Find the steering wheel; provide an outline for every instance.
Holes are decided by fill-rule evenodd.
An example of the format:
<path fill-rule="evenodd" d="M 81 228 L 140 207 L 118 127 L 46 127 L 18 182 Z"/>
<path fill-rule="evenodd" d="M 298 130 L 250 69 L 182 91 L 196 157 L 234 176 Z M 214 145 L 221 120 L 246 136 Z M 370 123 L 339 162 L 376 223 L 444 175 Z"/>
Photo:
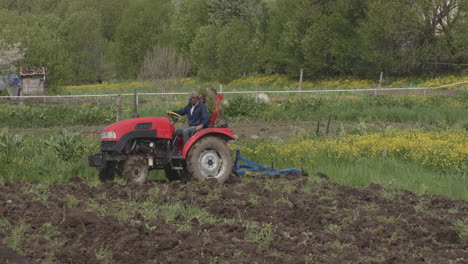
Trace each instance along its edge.
<path fill-rule="evenodd" d="M 170 111 L 168 111 L 167 114 L 173 122 L 174 123 L 179 122 L 177 121 L 185 122 L 186 118 L 174 112 Z"/>

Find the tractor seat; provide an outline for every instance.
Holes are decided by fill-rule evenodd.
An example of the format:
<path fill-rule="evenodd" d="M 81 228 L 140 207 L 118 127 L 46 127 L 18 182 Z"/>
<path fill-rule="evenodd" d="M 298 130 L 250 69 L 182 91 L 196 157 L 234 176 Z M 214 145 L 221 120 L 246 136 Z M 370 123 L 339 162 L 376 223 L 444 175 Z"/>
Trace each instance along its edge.
<path fill-rule="evenodd" d="M 221 123 L 216 125 L 208 125 L 207 129 L 208 128 L 228 128 L 228 123 L 226 122 Z"/>

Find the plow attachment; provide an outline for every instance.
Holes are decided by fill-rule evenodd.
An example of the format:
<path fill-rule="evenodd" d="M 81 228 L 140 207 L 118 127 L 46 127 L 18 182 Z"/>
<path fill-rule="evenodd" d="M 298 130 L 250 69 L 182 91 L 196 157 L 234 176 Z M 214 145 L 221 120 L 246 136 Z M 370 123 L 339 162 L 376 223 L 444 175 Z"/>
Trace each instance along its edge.
<path fill-rule="evenodd" d="M 290 168 L 288 169 L 277 169 L 272 166 L 271 167 L 259 164 L 253 161 L 247 159 L 240 156 L 240 150 L 236 148 L 236 157 L 233 169 L 239 177 L 243 177 L 247 174 L 252 174 L 257 175 L 261 177 L 265 177 L 283 174 L 297 174 L 299 175 L 303 174 L 299 170 Z"/>

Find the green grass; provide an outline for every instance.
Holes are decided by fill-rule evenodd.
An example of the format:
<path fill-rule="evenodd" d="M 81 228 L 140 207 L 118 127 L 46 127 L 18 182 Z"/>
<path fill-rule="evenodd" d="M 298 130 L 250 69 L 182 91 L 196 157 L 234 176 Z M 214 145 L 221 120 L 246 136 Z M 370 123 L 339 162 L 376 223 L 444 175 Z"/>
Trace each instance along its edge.
<path fill-rule="evenodd" d="M 419 194 L 442 194 L 452 198 L 468 201 L 468 178 L 466 170 L 459 171 L 455 170 L 445 171 L 421 165 L 418 161 L 402 160 L 396 157 L 356 158 L 344 157 L 340 159 L 330 158 L 326 155 L 318 153 L 292 164 L 278 153 L 273 162 L 276 168 L 286 168 L 293 167 L 302 168 L 309 172 L 310 177 L 315 177 L 317 172 L 321 172 L 329 176 L 333 181 L 352 186 L 366 186 L 372 183 L 378 183 L 400 189 L 407 189 Z M 99 148 L 98 142 L 93 138 L 86 138 L 73 133 L 57 132 L 51 132 L 47 135 L 34 135 L 14 136 L 5 129 L 0 135 L 0 144 L 2 148 L 0 155 L 0 161 L 3 165 L 0 169 L 0 183 L 6 181 L 37 181 L 43 183 L 64 181 L 76 176 L 86 179 L 97 179 L 97 170 L 87 165 L 87 155 L 98 152 Z M 272 160 L 266 160 L 263 153 L 246 157 L 260 163 L 271 164 Z M 60 148 L 42 143 L 52 139 L 61 142 L 67 140 L 74 148 L 65 144 Z M 153 171 L 152 178 L 164 179 L 162 171 Z M 180 211 L 190 216 L 194 214 L 189 208 Z M 263 144 L 262 142 L 246 142 L 245 146 Z M 70 152 L 74 155 L 63 155 Z M 169 222 L 172 216 L 168 216 Z"/>
<path fill-rule="evenodd" d="M 394 96 L 386 95 L 372 96 L 317 96 L 291 97 L 281 101 L 273 101 L 269 103 L 256 103 L 253 96 L 227 96 L 223 108 L 224 115 L 227 120 L 233 122 L 238 120 L 253 121 L 268 121 L 291 120 L 310 121 L 325 120 L 330 113 L 335 121 L 369 121 L 418 123 L 419 125 L 431 127 L 435 126 L 442 127 L 468 128 L 468 91 L 454 96 Z M 0 104 L 0 128 L 30 128 L 62 126 L 105 125 L 115 122 L 116 108 L 114 104 L 104 103 L 88 103 L 84 104 L 38 105 L 20 105 Z M 185 96 L 163 98 L 159 96 L 147 96 L 140 99 L 140 104 L 138 110 L 139 116 L 166 116 L 166 110 L 176 110 L 185 106 L 186 100 Z M 133 117 L 134 110 L 130 100 L 126 100 L 122 110 L 121 119 L 128 119 Z"/>
<path fill-rule="evenodd" d="M 0 168 L 0 182 L 9 181 L 27 181 L 50 182 L 63 181 L 75 176 L 87 178 L 96 176 L 96 169 L 88 166 L 87 161 L 87 155 L 98 152 L 99 148 L 98 142 L 93 138 L 89 138 L 83 137 L 79 134 L 65 131 L 51 131 L 40 134 L 16 135 L 8 130 L 0 130 L 0 161 L 3 165 Z"/>
<path fill-rule="evenodd" d="M 96 125 L 109 123 L 115 121 L 115 105 L 109 104 L 98 104 L 92 103 L 75 104 L 70 103 L 66 104 L 55 104 L 43 105 L 39 104 L 25 105 L 0 104 L 0 128 L 30 128 L 41 127 L 41 128 L 57 126 L 86 125 Z"/>
<path fill-rule="evenodd" d="M 324 158 L 316 161 L 316 165 L 311 167 L 304 167 L 313 175 L 317 172 L 322 172 L 329 176 L 333 181 L 350 186 L 367 186 L 371 183 L 376 183 L 395 188 L 409 190 L 419 194 L 442 194 L 452 198 L 468 201 L 468 176 L 465 174 L 444 173 L 426 168 L 414 162 L 407 162 L 392 158 L 390 159 L 379 159 L 348 161 L 340 161 Z"/>
<path fill-rule="evenodd" d="M 299 98 L 295 97 L 286 100 L 267 103 L 256 103 L 252 96 L 241 96 L 227 97 L 226 101 L 227 105 L 223 106 L 224 117 L 232 122 L 236 120 L 254 121 L 305 120 L 325 120 L 331 112 L 333 120 L 344 121 L 370 121 L 393 122 L 411 122 L 429 126 L 468 127 L 468 93 L 463 93 L 452 97 L 440 96 L 390 96 L 386 95 L 357 97 L 321 96 L 312 96 Z M 148 101 L 155 103 L 140 105 L 139 110 L 140 116 L 165 116 L 166 110 L 176 110 L 184 107 L 184 102 L 172 103 L 161 102 L 156 99 Z M 133 114 L 133 109 L 129 104 L 121 117 L 126 118 L 131 118 Z"/>
<path fill-rule="evenodd" d="M 458 167 L 439 167 L 429 164 L 423 165 L 421 160 L 409 160 L 404 158 L 404 154 L 399 155 L 394 153 L 371 157 L 366 156 L 358 157 L 347 154 L 337 157 L 335 150 L 321 149 L 327 146 L 319 143 L 326 139 L 315 138 L 316 147 L 300 145 L 303 144 L 311 144 L 306 141 L 299 141 L 295 143 L 280 143 L 269 140 L 246 141 L 237 143 L 234 147 L 241 149 L 241 155 L 246 158 L 267 165 L 273 164 L 278 169 L 292 168 L 303 169 L 309 173 L 310 177 L 316 177 L 318 172 L 325 174 L 333 181 L 350 186 L 367 186 L 371 183 L 376 183 L 395 188 L 409 190 L 419 194 L 442 194 L 454 199 L 458 199 L 468 201 L 468 169 L 466 162 Z M 283 154 L 282 148 L 298 149 L 292 152 L 285 150 Z M 301 156 L 296 157 L 296 153 Z M 463 155 L 459 153 L 453 155 Z"/>

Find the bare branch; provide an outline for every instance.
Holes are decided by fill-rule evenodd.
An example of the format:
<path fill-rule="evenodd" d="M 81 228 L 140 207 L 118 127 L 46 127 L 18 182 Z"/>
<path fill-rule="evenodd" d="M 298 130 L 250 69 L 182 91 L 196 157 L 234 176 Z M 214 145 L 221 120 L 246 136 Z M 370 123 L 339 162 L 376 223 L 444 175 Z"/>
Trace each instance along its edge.
<path fill-rule="evenodd" d="M 24 58 L 24 53 L 20 50 L 21 43 L 16 43 L 12 45 L 9 45 L 5 43 L 0 40 L 0 74 L 7 74 L 15 71 L 16 67 L 15 63 L 16 63 Z"/>

